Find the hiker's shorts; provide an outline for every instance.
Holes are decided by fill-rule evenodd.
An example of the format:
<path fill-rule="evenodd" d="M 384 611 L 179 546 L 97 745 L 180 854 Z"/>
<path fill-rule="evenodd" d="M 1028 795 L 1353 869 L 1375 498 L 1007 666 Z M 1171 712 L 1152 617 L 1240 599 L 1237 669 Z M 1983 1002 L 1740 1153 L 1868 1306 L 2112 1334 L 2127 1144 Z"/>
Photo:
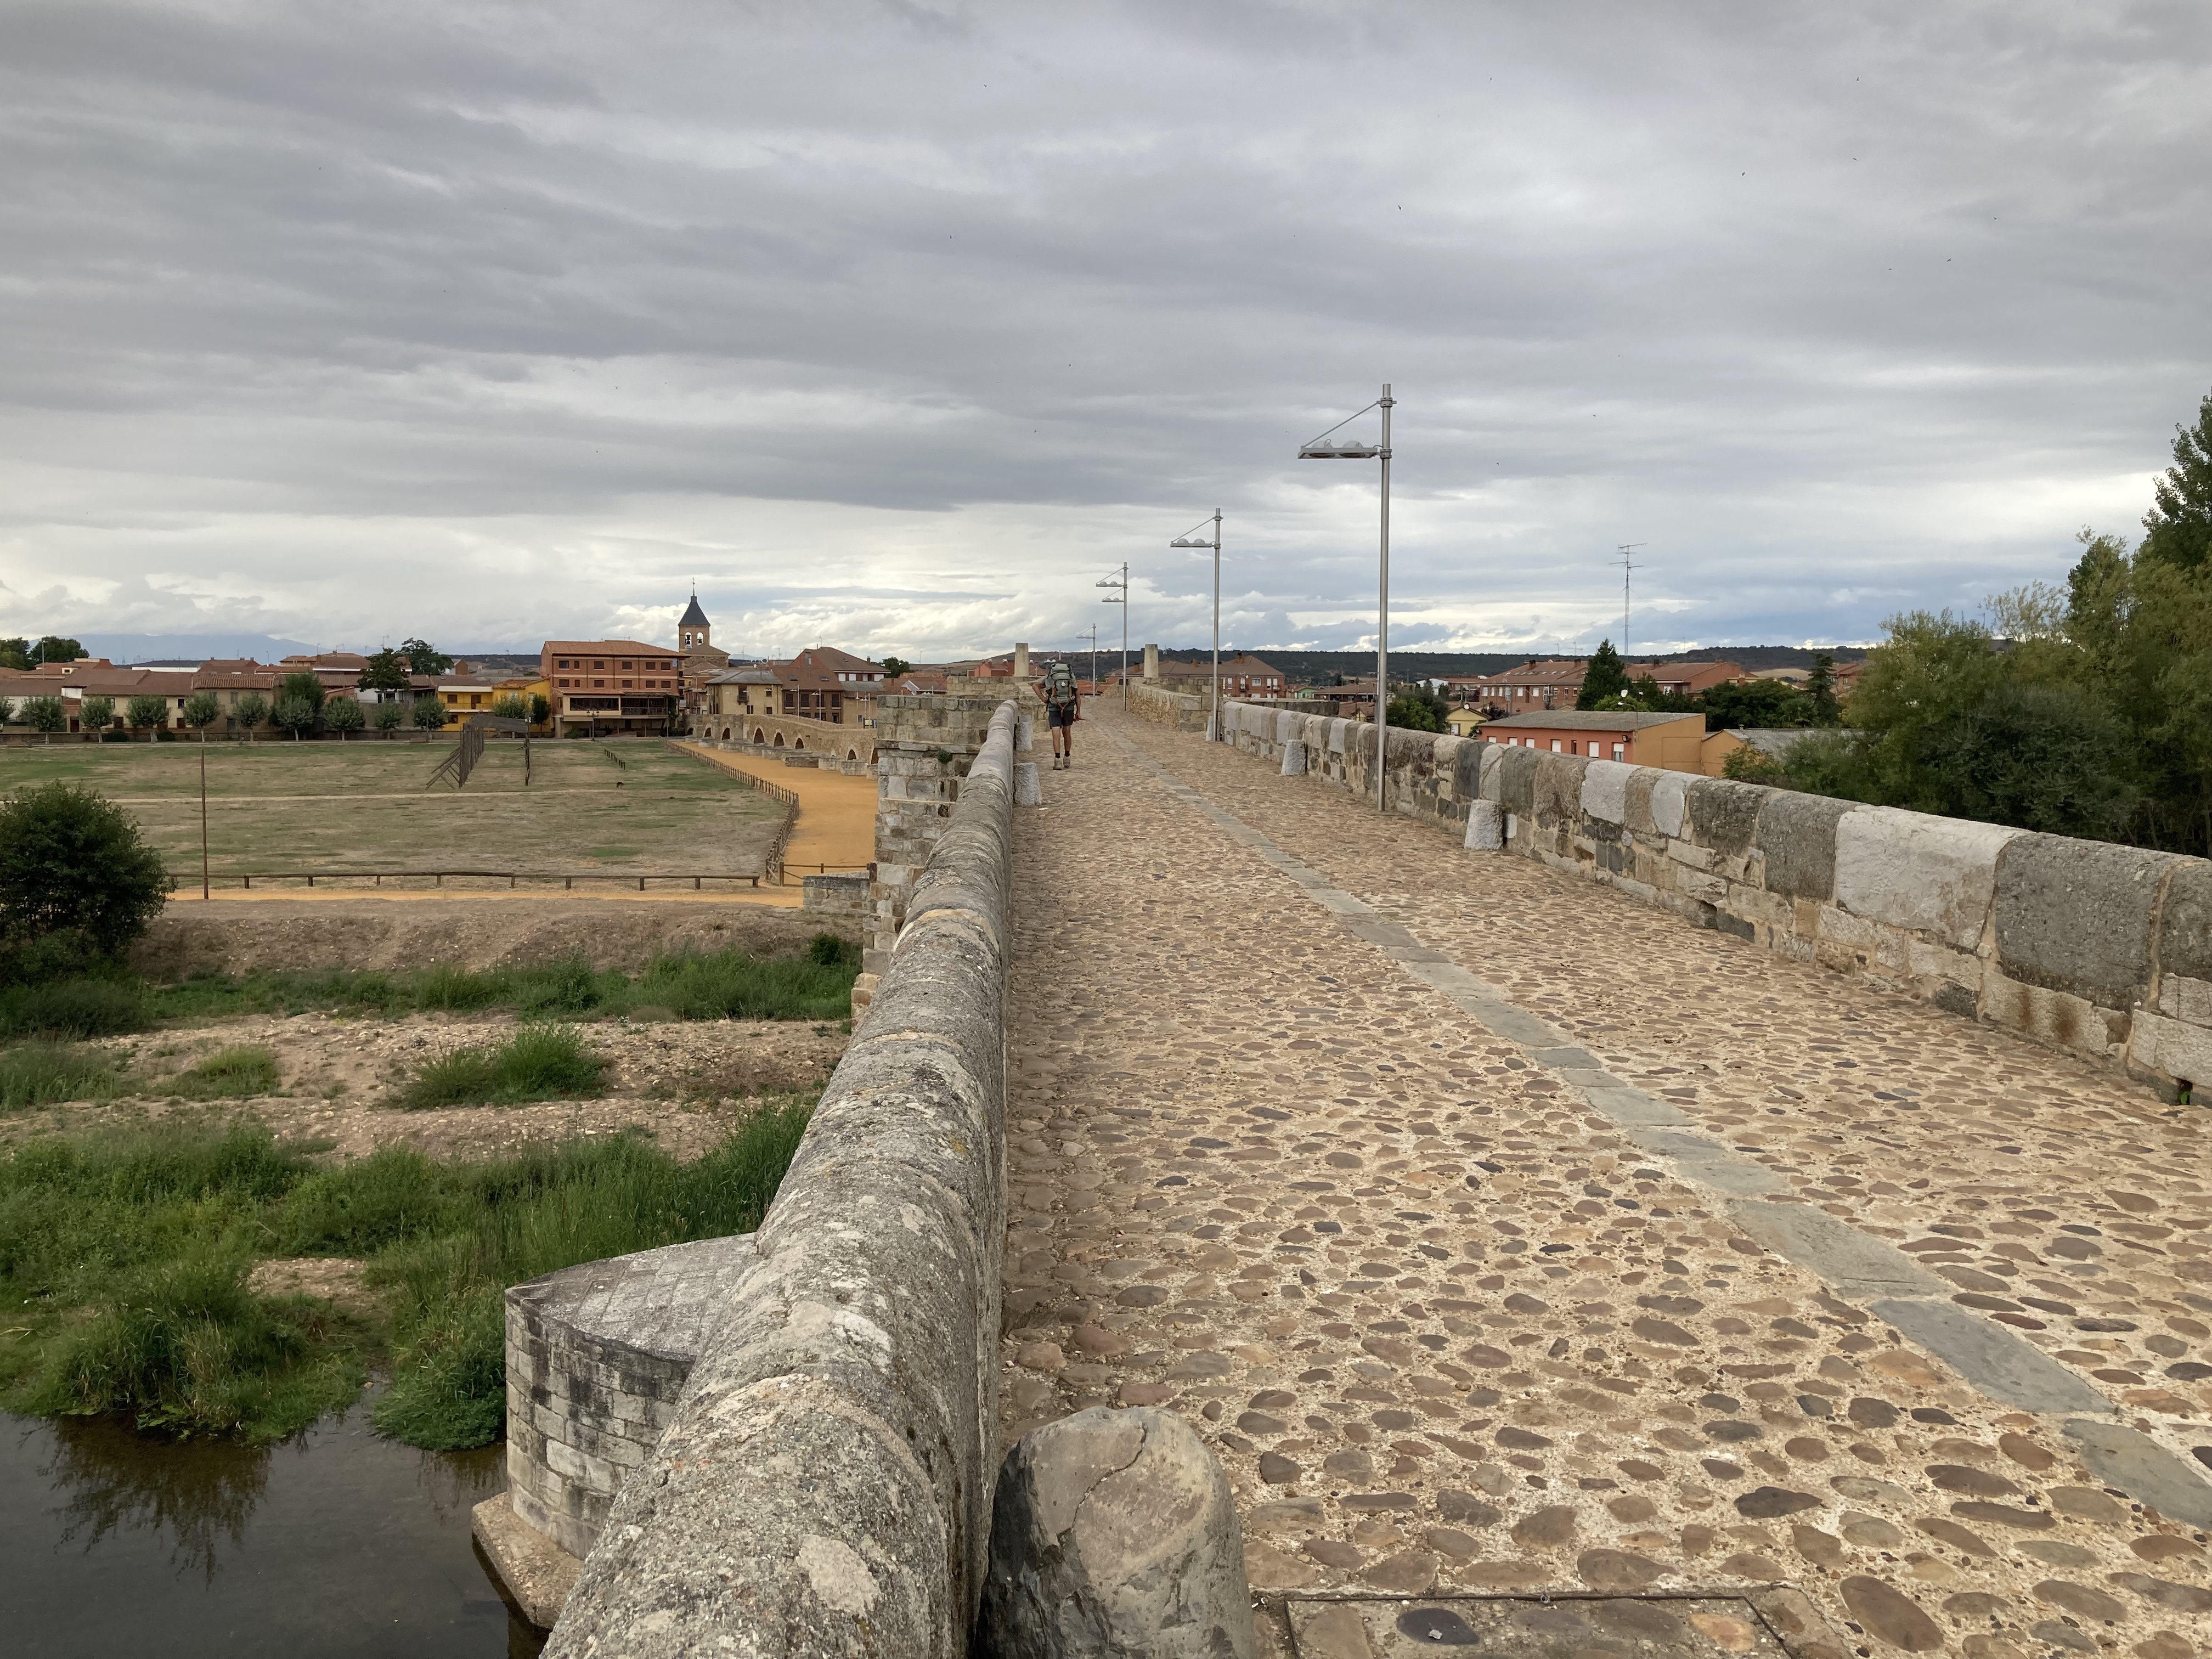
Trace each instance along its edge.
<path fill-rule="evenodd" d="M 1066 706 L 1047 705 L 1048 729 L 1071 728 L 1076 719 L 1076 710 L 1073 705 Z"/>

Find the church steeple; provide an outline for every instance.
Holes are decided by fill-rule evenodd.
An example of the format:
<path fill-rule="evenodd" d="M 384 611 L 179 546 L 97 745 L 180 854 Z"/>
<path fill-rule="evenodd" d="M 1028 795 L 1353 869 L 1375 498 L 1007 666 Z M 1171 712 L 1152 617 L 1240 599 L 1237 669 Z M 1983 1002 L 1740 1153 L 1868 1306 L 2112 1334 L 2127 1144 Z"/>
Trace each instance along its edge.
<path fill-rule="evenodd" d="M 679 622 L 679 649 L 686 651 L 708 646 L 711 642 L 711 625 L 700 604 L 695 589 L 691 595 L 688 607 Z"/>

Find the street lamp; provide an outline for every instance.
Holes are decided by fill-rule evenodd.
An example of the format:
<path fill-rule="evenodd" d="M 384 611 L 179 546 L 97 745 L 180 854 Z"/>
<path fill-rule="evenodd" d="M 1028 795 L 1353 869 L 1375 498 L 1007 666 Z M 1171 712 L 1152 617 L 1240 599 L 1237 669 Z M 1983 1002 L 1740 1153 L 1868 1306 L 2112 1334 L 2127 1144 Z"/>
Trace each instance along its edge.
<path fill-rule="evenodd" d="M 1183 549 L 1211 548 L 1213 555 L 1213 602 L 1212 708 L 1207 734 L 1208 741 L 1219 741 L 1219 623 L 1221 514 L 1218 508 L 1209 520 L 1202 520 L 1199 526 L 1170 542 L 1170 548 Z M 1200 533 L 1210 521 L 1212 527 L 1212 539 L 1206 539 Z"/>
<path fill-rule="evenodd" d="M 1300 447 L 1300 459 L 1380 459 L 1381 496 L 1376 671 L 1375 686 L 1375 714 L 1377 730 L 1376 782 L 1378 811 L 1386 811 L 1387 758 L 1388 660 L 1387 636 L 1389 537 L 1389 474 L 1391 457 L 1391 411 L 1395 404 L 1389 383 L 1384 383 L 1380 398 Z M 1382 435 L 1380 446 L 1361 444 L 1346 440 L 1332 440 L 1331 434 L 1371 408 L 1382 410 Z"/>
<path fill-rule="evenodd" d="M 1128 567 L 1125 561 L 1121 566 L 1119 578 L 1103 579 L 1094 585 L 1098 587 L 1119 590 L 1100 602 L 1122 605 L 1121 690 L 1126 703 L 1128 679 L 1128 613 L 1127 610 Z"/>

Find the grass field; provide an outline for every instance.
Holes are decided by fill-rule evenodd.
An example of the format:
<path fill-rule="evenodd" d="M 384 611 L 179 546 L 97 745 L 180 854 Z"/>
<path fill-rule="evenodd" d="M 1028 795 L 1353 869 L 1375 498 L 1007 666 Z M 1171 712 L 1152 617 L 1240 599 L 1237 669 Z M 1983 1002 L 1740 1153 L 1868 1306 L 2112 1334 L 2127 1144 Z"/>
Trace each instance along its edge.
<path fill-rule="evenodd" d="M 757 873 L 782 820 L 782 807 L 723 773 L 653 743 L 533 742 L 532 782 L 525 787 L 520 744 L 493 743 L 463 790 L 423 787 L 456 741 L 442 737 L 431 742 L 210 743 L 206 750 L 210 866 L 216 880 L 274 870 L 488 868 L 529 872 Z M 198 872 L 200 744 L 174 743 L 13 747 L 0 750 L 0 792 L 59 779 L 88 785 L 129 810 L 174 871 Z"/>

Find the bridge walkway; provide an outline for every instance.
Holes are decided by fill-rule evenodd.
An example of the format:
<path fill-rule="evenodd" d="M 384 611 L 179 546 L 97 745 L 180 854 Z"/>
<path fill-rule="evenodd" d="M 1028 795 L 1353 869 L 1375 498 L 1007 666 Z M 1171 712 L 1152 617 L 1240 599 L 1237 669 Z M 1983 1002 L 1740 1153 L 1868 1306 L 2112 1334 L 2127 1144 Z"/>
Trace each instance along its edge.
<path fill-rule="evenodd" d="M 1240 1495 L 1255 1588 L 1309 1593 L 1672 1589 L 1788 1581 L 1808 1589 L 1845 1646 L 2010 1659 L 2071 1650 L 2173 1659 L 2212 1652 L 2211 1492 L 2195 1474 L 2212 1460 L 2212 1237 L 2202 1119 L 2030 1042 L 1752 947 L 1522 860 L 1464 854 L 1444 836 L 1255 760 L 1092 705 L 1076 770 L 1045 773 L 1046 809 L 1024 817 L 1018 850 L 1004 1434 L 1091 1403 L 1156 1403 L 1185 1413 L 1219 1450 Z"/>

